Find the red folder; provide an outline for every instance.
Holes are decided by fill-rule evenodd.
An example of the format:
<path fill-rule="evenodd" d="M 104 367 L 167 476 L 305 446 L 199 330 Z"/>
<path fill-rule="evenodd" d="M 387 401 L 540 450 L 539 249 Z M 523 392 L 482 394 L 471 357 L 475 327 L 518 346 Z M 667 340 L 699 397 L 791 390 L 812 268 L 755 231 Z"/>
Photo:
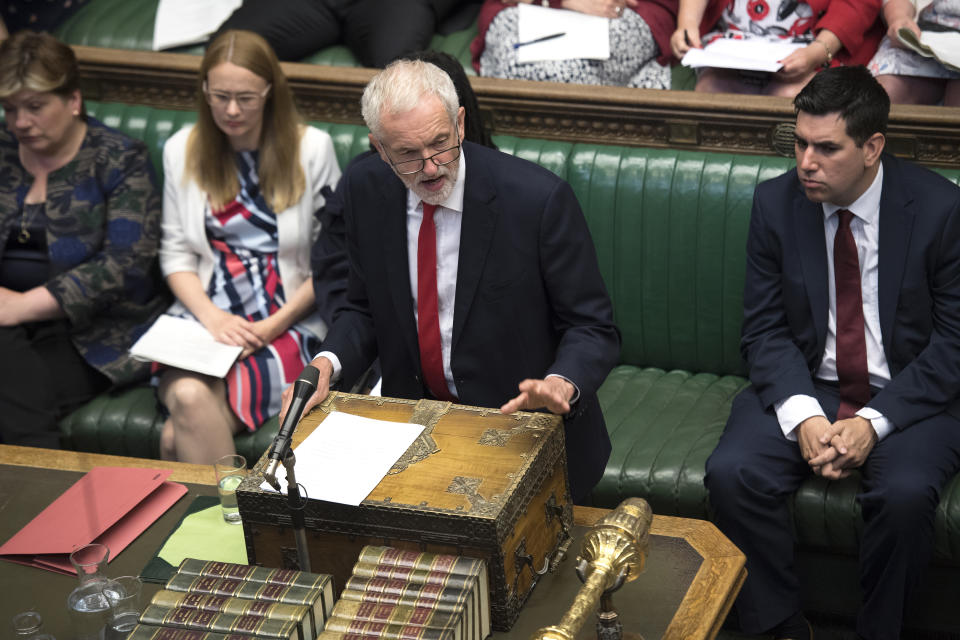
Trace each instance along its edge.
<path fill-rule="evenodd" d="M 187 492 L 186 486 L 165 480 L 173 471 L 141 468 L 94 467 L 10 539 L 0 547 L 0 559 L 74 575 L 76 571 L 69 562 L 69 554 L 77 548 L 94 542 L 106 545 L 110 549 L 109 560 L 113 559 Z"/>

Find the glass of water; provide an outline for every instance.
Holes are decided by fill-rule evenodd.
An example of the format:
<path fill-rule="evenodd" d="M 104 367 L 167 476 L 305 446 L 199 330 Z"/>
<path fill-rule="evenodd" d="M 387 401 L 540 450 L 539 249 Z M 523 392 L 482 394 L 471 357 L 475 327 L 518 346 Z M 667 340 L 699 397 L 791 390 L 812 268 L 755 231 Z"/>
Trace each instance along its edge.
<path fill-rule="evenodd" d="M 240 524 L 240 516 L 237 503 L 236 490 L 238 486 L 247 475 L 246 459 L 242 455 L 234 454 L 221 457 L 215 461 L 214 466 L 223 518 L 227 522 L 233 524 Z"/>
<path fill-rule="evenodd" d="M 141 594 L 142 582 L 138 576 L 122 576 L 107 581 L 103 584 L 102 593 L 109 603 L 109 610 L 106 627 L 105 640 L 123 640 L 137 624 L 141 611 Z"/>
<path fill-rule="evenodd" d="M 67 603 L 73 628 L 75 640 L 99 640 L 103 638 L 109 607 L 109 603 L 102 593 L 102 588 L 107 580 L 103 572 L 109 559 L 109 549 L 103 544 L 91 544 L 80 547 L 70 554 L 70 560 L 78 575 L 79 585 L 69 594 Z"/>

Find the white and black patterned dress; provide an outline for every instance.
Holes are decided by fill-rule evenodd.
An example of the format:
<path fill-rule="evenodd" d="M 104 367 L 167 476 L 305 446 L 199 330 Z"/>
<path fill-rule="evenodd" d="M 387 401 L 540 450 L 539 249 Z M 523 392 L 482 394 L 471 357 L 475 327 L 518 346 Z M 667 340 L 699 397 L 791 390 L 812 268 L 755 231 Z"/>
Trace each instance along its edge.
<path fill-rule="evenodd" d="M 480 59 L 480 72 L 481 76 L 594 85 L 615 85 L 639 88 L 670 89 L 670 68 L 656 62 L 661 53 L 646 22 L 635 11 L 627 10 L 618 18 L 610 20 L 610 58 L 605 60 L 578 59 L 541 61 L 521 63 L 517 61 L 517 52 L 513 45 L 518 42 L 519 8 L 510 6 L 496 14 L 485 35 L 485 46 Z"/>

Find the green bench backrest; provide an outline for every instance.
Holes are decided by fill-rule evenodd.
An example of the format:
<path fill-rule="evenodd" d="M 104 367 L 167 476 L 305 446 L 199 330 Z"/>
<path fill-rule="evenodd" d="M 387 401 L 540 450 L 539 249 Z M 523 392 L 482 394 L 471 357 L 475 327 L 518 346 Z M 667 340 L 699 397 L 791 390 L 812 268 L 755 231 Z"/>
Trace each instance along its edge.
<path fill-rule="evenodd" d="M 744 250 L 753 192 L 759 182 L 779 175 L 794 165 L 789 158 L 578 144 L 500 136 L 494 138 L 501 150 L 538 163 L 570 182 L 583 208 L 598 255 L 601 270 L 613 300 L 616 320 L 624 338 L 620 360 L 626 364 L 721 374 L 745 374 L 739 350 L 745 256 Z M 90 114 L 148 144 L 155 167 L 162 172 L 162 145 L 171 134 L 195 118 L 194 113 L 137 106 L 87 102 Z M 341 168 L 353 157 L 368 148 L 366 128 L 356 125 L 311 123 L 331 134 Z M 959 170 L 942 170 L 954 182 L 960 180 Z"/>

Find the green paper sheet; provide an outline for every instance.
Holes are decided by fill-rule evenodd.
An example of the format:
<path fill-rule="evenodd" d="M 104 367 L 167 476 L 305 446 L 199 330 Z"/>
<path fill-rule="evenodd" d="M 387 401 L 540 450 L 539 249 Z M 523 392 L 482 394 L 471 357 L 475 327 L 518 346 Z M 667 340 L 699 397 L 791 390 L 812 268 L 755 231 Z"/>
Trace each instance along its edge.
<path fill-rule="evenodd" d="M 205 560 L 230 562 L 242 564 L 247 564 L 246 548 L 242 525 L 236 524 L 228 524 L 223 520 L 218 498 L 200 495 L 190 506 L 187 513 L 166 540 L 156 555 L 141 572 L 141 576 L 145 581 L 162 583 L 172 575 L 183 559 L 188 557 Z"/>
<path fill-rule="evenodd" d="M 229 524 L 224 521 L 219 504 L 186 516 L 181 525 L 162 547 L 158 556 L 173 566 L 177 566 L 187 557 L 205 560 L 229 562 L 243 564 L 247 563 L 246 549 L 242 526 L 238 524 Z"/>

